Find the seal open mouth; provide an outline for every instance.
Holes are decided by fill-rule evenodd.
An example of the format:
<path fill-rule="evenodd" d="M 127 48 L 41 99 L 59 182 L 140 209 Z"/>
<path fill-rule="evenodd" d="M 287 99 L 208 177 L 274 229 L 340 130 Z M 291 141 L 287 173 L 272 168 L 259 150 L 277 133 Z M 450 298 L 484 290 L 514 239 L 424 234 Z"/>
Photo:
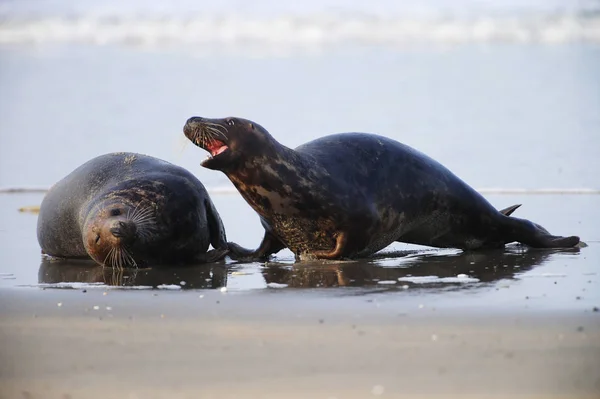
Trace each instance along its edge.
<path fill-rule="evenodd" d="M 226 143 L 222 141 L 217 139 L 212 138 L 208 139 L 196 141 L 194 143 L 205 150 L 209 152 L 209 154 L 207 158 L 201 162 L 201 165 L 205 167 L 210 167 L 210 163 L 217 159 L 221 158 L 221 155 L 229 152 L 229 148 Z"/>
<path fill-rule="evenodd" d="M 207 150 L 210 154 L 210 156 L 214 157 L 220 154 L 229 149 L 229 148 L 224 142 L 214 139 L 212 140 L 211 140 L 206 144 L 204 149 Z"/>
<path fill-rule="evenodd" d="M 227 141 L 227 129 L 221 125 L 199 117 L 191 117 L 186 123 L 184 127 L 184 133 L 187 138 L 199 147 L 209 152 L 208 158 L 201 162 L 202 166 L 210 168 L 211 161 L 221 157 L 230 150 Z"/>

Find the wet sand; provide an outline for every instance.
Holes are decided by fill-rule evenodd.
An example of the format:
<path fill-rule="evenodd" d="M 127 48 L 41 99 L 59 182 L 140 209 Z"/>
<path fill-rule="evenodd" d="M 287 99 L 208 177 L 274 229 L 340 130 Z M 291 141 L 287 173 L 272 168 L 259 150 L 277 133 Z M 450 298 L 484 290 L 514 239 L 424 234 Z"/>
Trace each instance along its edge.
<path fill-rule="evenodd" d="M 182 292 L 79 290 L 34 290 L 0 289 L 1 314 L 0 331 L 2 336 L 0 378 L 2 397 L 47 398 L 198 398 L 272 398 L 279 397 L 302 398 L 426 397 L 438 395 L 460 397 L 596 397 L 600 390 L 600 314 L 596 312 L 507 311 L 490 314 L 484 310 L 417 307 L 399 312 L 383 303 L 359 297 L 331 297 L 327 300 L 302 290 L 264 290 L 259 293 L 207 291 Z"/>

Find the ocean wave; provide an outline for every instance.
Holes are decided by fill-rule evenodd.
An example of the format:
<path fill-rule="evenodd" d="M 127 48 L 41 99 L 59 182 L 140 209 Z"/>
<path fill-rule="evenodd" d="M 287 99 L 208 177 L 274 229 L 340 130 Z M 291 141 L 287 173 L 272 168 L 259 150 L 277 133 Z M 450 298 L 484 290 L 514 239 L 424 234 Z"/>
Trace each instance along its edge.
<path fill-rule="evenodd" d="M 325 14 L 312 15 L 285 15 L 265 17 L 246 15 L 201 15 L 182 17 L 153 17 L 116 15 L 59 17 L 12 17 L 5 15 L 0 18 L 0 44 L 26 44 L 75 43 L 99 45 L 108 45 L 112 44 L 156 47 L 185 45 L 202 46 L 210 45 L 241 46 L 252 45 L 282 47 L 317 47 L 350 44 L 377 45 L 401 45 L 415 43 L 459 44 L 464 43 L 531 43 L 554 44 L 578 42 L 600 44 L 600 13 L 590 13 L 530 15 L 499 15 L 463 18 L 452 16 L 442 16 L 422 18 L 389 15 L 339 14 Z"/>

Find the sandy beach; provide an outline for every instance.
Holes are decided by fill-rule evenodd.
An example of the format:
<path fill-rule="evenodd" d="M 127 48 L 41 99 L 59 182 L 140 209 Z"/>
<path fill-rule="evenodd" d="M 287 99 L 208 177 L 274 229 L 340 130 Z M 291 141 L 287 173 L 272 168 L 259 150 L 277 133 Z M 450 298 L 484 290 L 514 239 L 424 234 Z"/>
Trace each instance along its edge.
<path fill-rule="evenodd" d="M 0 290 L 1 311 L 0 332 L 2 338 L 0 384 L 3 397 L 47 398 L 277 398 L 456 397 L 594 398 L 600 390 L 600 315 L 592 311 L 576 313 L 527 311 L 489 313 L 468 308 L 420 307 L 413 301 L 400 309 L 362 297 L 342 298 L 331 296 L 328 300 L 302 291 L 267 290 L 259 294 L 220 292 L 139 292 L 90 290 Z"/>

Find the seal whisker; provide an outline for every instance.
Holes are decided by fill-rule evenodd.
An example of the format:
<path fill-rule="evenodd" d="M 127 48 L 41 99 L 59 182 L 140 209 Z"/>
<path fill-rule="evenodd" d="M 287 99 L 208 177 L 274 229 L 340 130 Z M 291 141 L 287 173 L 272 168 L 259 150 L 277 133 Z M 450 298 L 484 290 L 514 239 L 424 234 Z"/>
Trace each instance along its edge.
<path fill-rule="evenodd" d="M 136 206 L 130 216 L 128 214 L 128 219 L 132 220 L 136 220 L 135 219 L 138 213 L 138 208 L 140 211 L 144 209 L 145 208 L 140 208 L 140 204 L 141 205 L 143 201 L 140 201 Z"/>
<path fill-rule="evenodd" d="M 107 254 L 103 262 L 103 265 L 106 265 L 107 258 L 108 260 L 110 256 L 111 256 L 112 252 L 114 249 L 115 248 L 111 248 L 111 249 Z"/>
<path fill-rule="evenodd" d="M 115 254 L 113 258 L 113 268 L 115 268 L 119 269 L 120 267 L 120 251 L 118 247 L 115 247 Z"/>
<path fill-rule="evenodd" d="M 109 251 L 108 262 L 108 266 L 113 267 L 115 262 L 115 249 L 114 247 Z"/>
<path fill-rule="evenodd" d="M 117 268 L 118 266 L 118 254 L 119 252 L 117 247 L 113 247 L 114 250 L 112 255 L 111 258 L 111 267 L 113 268 Z"/>
<path fill-rule="evenodd" d="M 213 140 L 218 138 L 225 139 L 227 138 L 226 134 L 227 130 L 223 127 L 219 125 L 213 124 L 207 123 L 209 124 L 204 124 L 202 127 L 202 132 L 206 135 L 210 136 Z M 221 128 L 225 129 L 225 132 L 219 129 Z"/>
<path fill-rule="evenodd" d="M 210 122 L 204 122 L 202 126 L 203 127 L 212 132 L 217 136 L 223 138 L 227 138 L 226 133 L 227 135 L 228 131 L 226 127 L 221 125 Z"/>
<path fill-rule="evenodd" d="M 123 252 L 122 247 L 118 247 L 118 267 L 119 269 L 123 269 L 124 265 L 124 256 Z"/>
<path fill-rule="evenodd" d="M 137 223 L 144 219 L 148 216 L 153 214 L 154 210 L 150 207 L 145 207 L 140 209 L 137 213 L 132 216 L 130 220 Z"/>
<path fill-rule="evenodd" d="M 122 249 L 124 261 L 124 265 L 127 267 L 131 266 L 132 267 L 137 267 L 137 264 L 134 259 L 130 252 L 124 247 L 120 248 Z"/>

